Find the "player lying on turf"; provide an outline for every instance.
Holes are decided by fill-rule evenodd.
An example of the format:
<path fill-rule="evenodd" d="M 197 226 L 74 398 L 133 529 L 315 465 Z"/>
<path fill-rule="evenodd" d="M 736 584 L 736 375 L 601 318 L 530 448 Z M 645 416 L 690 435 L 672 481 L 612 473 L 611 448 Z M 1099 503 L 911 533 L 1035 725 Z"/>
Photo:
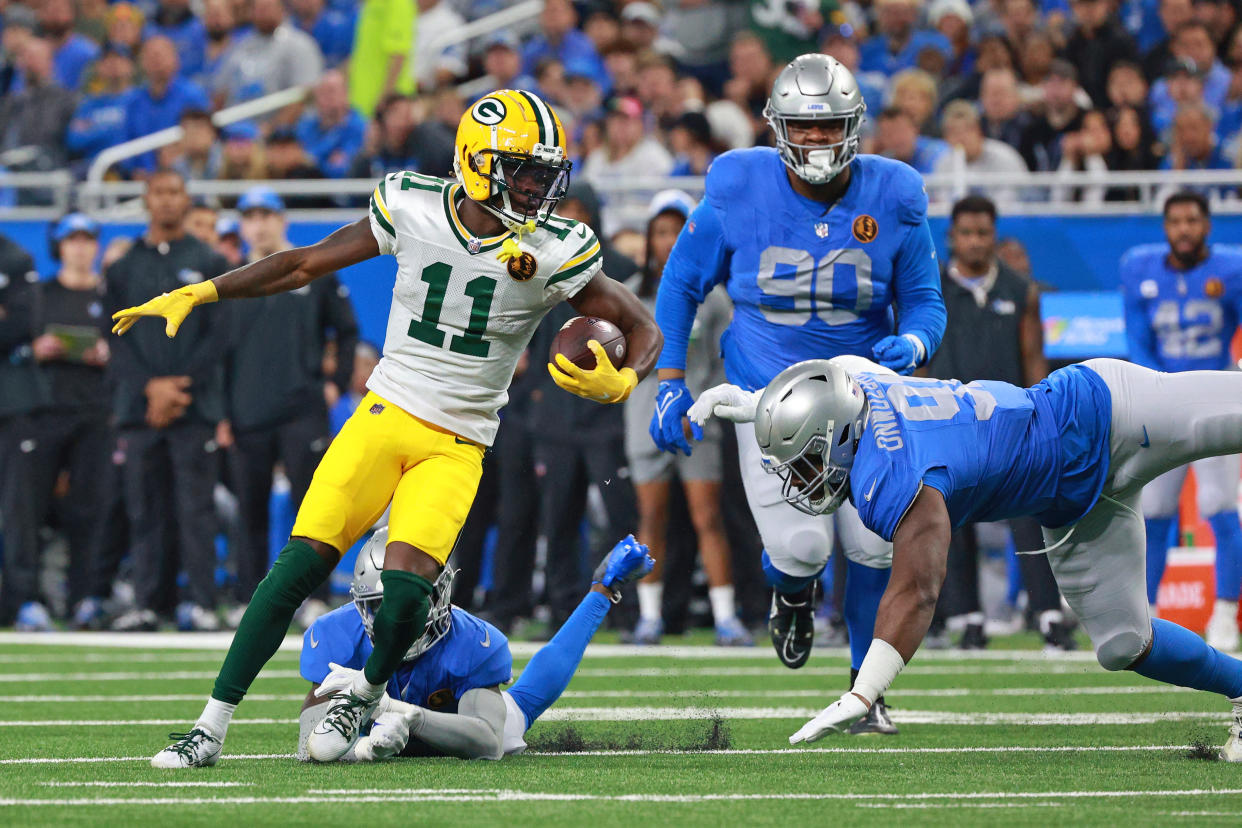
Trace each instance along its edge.
<path fill-rule="evenodd" d="M 1232 701 L 1234 722 L 1220 757 L 1242 762 L 1242 662 L 1207 645 L 1199 636 L 1167 620 L 1150 618 L 1146 596 L 1144 524 L 1140 504 L 1141 487 L 1159 475 L 1195 459 L 1242 452 L 1242 373 L 1219 371 L 1161 373 L 1119 360 L 1097 359 L 1060 369 L 1030 389 L 999 382 L 904 378 L 834 360 L 808 360 L 781 371 L 760 395 L 725 384 L 705 392 L 689 415 L 700 422 L 713 414 L 737 421 L 752 420 L 765 467 L 783 480 L 784 499 L 803 511 L 828 514 L 850 498 L 867 527 L 894 543 L 893 574 L 879 608 L 874 639 L 853 688 L 796 732 L 789 742 L 814 741 L 861 718 L 910 660 L 928 630 L 944 575 L 951 528 L 962 524 L 1033 515 L 1043 524 L 1049 562 L 1060 589 L 1091 638 L 1099 662 L 1106 670 L 1128 670 L 1167 683 L 1220 693 Z"/>
<path fill-rule="evenodd" d="M 373 727 L 344 758 L 365 761 L 388 759 L 396 755 L 448 755 L 471 759 L 496 759 L 525 750 L 524 734 L 539 716 L 561 695 L 580 663 L 587 646 L 614 601 L 620 600 L 616 589 L 649 573 L 654 565 L 646 547 L 630 536 L 617 543 L 594 573 L 592 589 L 552 639 L 532 659 L 510 690 L 499 689 L 511 679 L 512 659 L 506 638 L 498 629 L 451 604 L 452 569 L 447 568 L 437 583 L 425 630 L 407 652 L 375 710 Z M 299 759 L 309 760 L 306 744 L 336 692 L 347 692 L 371 650 L 374 619 L 384 595 L 380 579 L 388 533 L 386 528 L 378 530 L 359 553 L 352 589 L 353 602 L 317 619 L 305 634 L 300 667 L 302 676 L 313 683 L 300 715 Z"/>
<path fill-rule="evenodd" d="M 279 252 L 210 281 L 195 283 L 114 315 L 120 335 L 144 316 L 163 317 L 171 337 L 194 306 L 224 298 L 257 297 L 300 288 L 320 276 L 379 255 L 395 255 L 398 266 L 383 356 L 368 382 L 369 393 L 329 447 L 301 504 L 290 540 L 250 600 L 203 713 L 193 728 L 152 759 L 153 765 L 175 769 L 216 763 L 233 713 L 264 663 L 275 653 L 300 603 L 329 575 L 339 558 L 391 504 L 390 535 L 382 580 L 386 599 L 373 621 L 373 650 L 350 689 L 336 696 L 308 741 L 309 755 L 324 762 L 339 758 L 351 748 L 414 639 L 423 632 L 435 583 L 476 495 L 484 449 L 493 441 L 516 363 L 548 308 L 565 299 L 580 313 L 612 320 L 628 338 L 625 364 L 617 370 L 605 357 L 590 371 L 566 362 L 552 376 L 560 387 L 598 402 L 620 403 L 651 368 L 663 341 L 651 315 L 633 294 L 601 273 L 601 247 L 590 227 L 551 215 L 566 188 L 569 171 L 564 128 L 551 108 L 530 92 L 503 90 L 484 96 L 462 116 L 455 140 L 456 183 L 407 171 L 386 176 L 373 193 L 368 217 L 342 228 L 315 245 Z"/>

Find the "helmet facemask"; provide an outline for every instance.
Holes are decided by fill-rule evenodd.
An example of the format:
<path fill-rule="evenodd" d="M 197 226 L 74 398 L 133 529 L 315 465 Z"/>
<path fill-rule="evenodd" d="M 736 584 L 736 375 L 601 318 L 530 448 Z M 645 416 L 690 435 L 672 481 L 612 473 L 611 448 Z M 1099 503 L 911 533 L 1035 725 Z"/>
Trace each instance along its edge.
<path fill-rule="evenodd" d="M 828 436 L 816 436 L 810 439 L 800 452 L 788 461 L 776 464 L 765 458 L 764 470 L 777 475 L 783 480 L 782 497 L 801 512 L 813 515 L 829 514 L 836 511 L 849 495 L 849 476 L 861 430 L 857 423 L 865 422 L 866 412 L 865 407 L 857 422 L 844 424 L 840 429 L 829 427 Z"/>
<path fill-rule="evenodd" d="M 428 651 L 448 633 L 451 626 L 451 605 L 452 586 L 457 570 L 446 566 L 434 582 L 430 607 L 423 633 L 409 648 L 402 659 L 406 662 L 413 661 Z M 355 583 L 351 588 L 353 603 L 361 618 L 368 638 L 373 639 L 374 619 L 383 599 L 382 584 L 377 584 L 378 588 L 364 588 Z"/>
<path fill-rule="evenodd" d="M 860 143 L 860 134 L 866 104 L 860 104 L 848 113 L 829 112 L 819 115 L 787 115 L 776 113 L 770 101 L 764 108 L 763 115 L 774 132 L 778 151 L 783 161 L 797 176 L 814 185 L 827 183 L 850 164 L 857 154 Z M 788 126 L 790 121 L 811 121 L 842 122 L 843 140 L 829 144 L 797 144 L 790 141 Z"/>
<path fill-rule="evenodd" d="M 472 160 L 476 171 L 490 182 L 491 195 L 487 200 L 478 203 L 508 225 L 523 225 L 532 220 L 539 226 L 547 220 L 567 191 L 572 163 L 564 158 L 564 150 L 560 147 L 536 144 L 530 154 L 484 149 L 476 153 Z"/>

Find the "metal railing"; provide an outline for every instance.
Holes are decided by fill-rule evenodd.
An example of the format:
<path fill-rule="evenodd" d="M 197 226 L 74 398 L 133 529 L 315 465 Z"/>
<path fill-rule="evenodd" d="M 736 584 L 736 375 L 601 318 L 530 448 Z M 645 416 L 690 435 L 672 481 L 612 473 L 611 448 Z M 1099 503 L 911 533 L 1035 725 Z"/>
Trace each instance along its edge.
<path fill-rule="evenodd" d="M 179 141 L 183 135 L 181 126 L 174 126 L 107 148 L 96 157 L 89 167 L 86 179 L 86 186 L 101 183 L 108 170 L 119 163 Z M 293 87 L 222 109 L 212 116 L 212 122 L 218 128 L 275 111 L 304 100 L 309 87 Z M 83 202 L 83 206 L 97 208 L 102 205 Z"/>
<path fill-rule="evenodd" d="M 1187 186 L 1205 191 L 1215 211 L 1228 214 L 1242 213 L 1242 170 L 1166 171 L 1087 173 L 1048 172 L 972 174 L 959 170 L 923 177 L 930 197 L 930 215 L 947 215 L 954 200 L 969 191 L 1010 197 L 998 199 L 998 206 L 1006 215 L 1140 215 L 1158 212 L 1167 194 Z M 76 202 L 83 209 L 122 220 L 141 216 L 142 182 L 90 179 L 77 185 L 66 170 L 43 173 L 0 173 L 0 192 L 8 188 L 50 191 L 52 207 L 0 207 L 0 218 L 42 218 L 62 212 Z M 697 198 L 703 194 L 704 178 L 692 176 L 674 178 L 654 176 L 592 182 L 602 198 L 610 227 L 643 225 L 650 198 L 662 189 L 678 188 Z M 372 179 L 302 179 L 261 181 L 284 196 L 321 196 L 361 205 L 376 184 Z M 194 180 L 188 184 L 191 194 L 229 200 L 260 182 Z M 332 207 L 297 211 L 300 218 L 317 217 L 327 221 L 359 214 L 358 208 Z M 1105 201 L 1101 195 L 1108 191 L 1128 190 L 1133 200 Z"/>

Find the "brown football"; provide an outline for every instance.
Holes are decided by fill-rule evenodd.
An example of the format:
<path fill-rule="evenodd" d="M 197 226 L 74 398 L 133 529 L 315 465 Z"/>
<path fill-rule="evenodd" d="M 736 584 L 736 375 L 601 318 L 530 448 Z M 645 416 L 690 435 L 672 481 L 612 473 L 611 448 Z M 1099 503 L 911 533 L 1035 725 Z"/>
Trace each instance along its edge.
<path fill-rule="evenodd" d="M 614 367 L 620 367 L 624 362 L 626 354 L 626 339 L 618 327 L 605 319 L 594 317 L 577 316 L 566 322 L 558 332 L 553 341 L 549 355 L 549 361 L 555 366 L 555 355 L 559 353 L 581 368 L 588 370 L 595 369 L 597 362 L 596 357 L 586 344 L 593 339 L 598 341 L 603 347 Z"/>

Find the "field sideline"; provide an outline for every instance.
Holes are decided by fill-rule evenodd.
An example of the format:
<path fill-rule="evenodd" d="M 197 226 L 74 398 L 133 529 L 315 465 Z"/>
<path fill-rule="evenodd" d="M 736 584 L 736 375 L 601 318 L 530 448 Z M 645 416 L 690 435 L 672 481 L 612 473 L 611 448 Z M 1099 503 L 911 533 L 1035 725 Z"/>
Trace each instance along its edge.
<path fill-rule="evenodd" d="M 1228 704 L 1207 694 L 1168 689 L 1132 674 L 1107 674 L 1088 652 L 1055 657 L 1020 649 L 919 654 L 888 697 L 902 732 L 898 737 L 831 738 L 804 749 L 789 749 L 787 736 L 843 689 L 848 662 L 840 650 L 817 650 L 804 670 L 783 669 L 765 647 L 738 652 L 693 645 L 657 648 L 594 645 L 569 690 L 528 735 L 532 751 L 494 764 L 432 758 L 362 766 L 308 766 L 295 761 L 296 715 L 307 686 L 296 674 L 299 639 L 291 637 L 257 682 L 229 732 L 225 759 L 214 769 L 183 773 L 154 771 L 146 763 L 171 730 L 185 730 L 197 714 L 228 640 L 227 636 L 0 634 L 0 820 L 9 825 L 279 825 L 322 820 L 370 825 L 453 824 L 623 825 L 643 819 L 672 824 L 822 824 L 843 818 L 850 824 L 1046 824 L 1053 819 L 1084 825 L 1162 825 L 1193 820 L 1235 825 L 1242 810 L 1242 767 L 1208 760 L 1226 737 Z M 515 643 L 515 673 L 537 647 Z"/>

